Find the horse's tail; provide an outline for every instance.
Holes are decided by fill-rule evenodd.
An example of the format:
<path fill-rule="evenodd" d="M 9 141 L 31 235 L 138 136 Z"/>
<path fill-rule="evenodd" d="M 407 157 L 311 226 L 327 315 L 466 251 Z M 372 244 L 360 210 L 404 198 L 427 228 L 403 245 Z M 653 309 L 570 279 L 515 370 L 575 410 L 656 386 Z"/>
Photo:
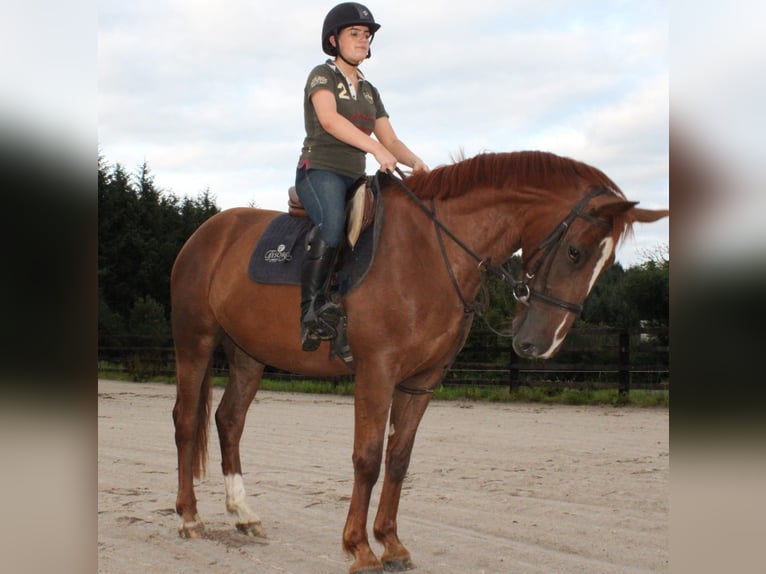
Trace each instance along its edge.
<path fill-rule="evenodd" d="M 197 408 L 197 428 L 195 434 L 192 468 L 194 477 L 198 479 L 205 475 L 208 455 L 208 432 L 212 397 L 211 386 L 211 367 L 209 366 L 203 378 Z"/>

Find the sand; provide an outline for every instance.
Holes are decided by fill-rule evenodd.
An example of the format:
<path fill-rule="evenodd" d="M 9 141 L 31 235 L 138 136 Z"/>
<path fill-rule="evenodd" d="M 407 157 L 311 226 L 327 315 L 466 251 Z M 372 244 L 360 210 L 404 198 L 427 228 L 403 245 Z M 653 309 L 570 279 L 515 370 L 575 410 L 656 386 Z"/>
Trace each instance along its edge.
<path fill-rule="evenodd" d="M 416 573 L 602 573 L 667 572 L 669 568 L 669 414 L 667 409 L 559 406 L 435 401 L 428 408 L 418 433 L 399 513 L 399 535 L 412 554 Z M 353 398 L 347 397 L 261 392 L 251 407 L 241 445 L 244 476 L 250 506 L 262 519 L 268 540 L 248 538 L 237 532 L 225 508 L 217 435 L 211 428 L 209 471 L 196 487 L 200 515 L 206 526 L 206 537 L 192 541 L 178 538 L 179 519 L 174 510 L 177 481 L 172 416 L 176 388 L 171 385 L 101 381 L 98 387 L 98 567 L 102 573 L 228 573 L 232 572 L 313 574 L 346 573 L 351 562 L 340 547 L 352 483 Z M 223 390 L 214 389 L 214 409 Z M 376 504 L 380 482 L 373 495 Z"/>

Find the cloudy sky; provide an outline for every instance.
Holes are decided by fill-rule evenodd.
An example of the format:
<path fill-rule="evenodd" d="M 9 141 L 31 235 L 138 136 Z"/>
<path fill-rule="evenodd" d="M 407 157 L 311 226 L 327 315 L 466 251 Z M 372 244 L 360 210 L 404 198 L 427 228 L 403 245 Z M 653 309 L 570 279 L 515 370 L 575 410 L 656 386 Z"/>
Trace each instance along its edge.
<path fill-rule="evenodd" d="M 630 198 L 649 208 L 668 207 L 668 18 L 666 2 L 603 0 L 477 0 L 446 6 L 443 2 L 386 0 L 366 3 L 382 26 L 372 45 L 373 57 L 361 66 L 368 79 L 379 88 L 397 134 L 432 167 L 448 163 L 461 152 L 468 157 L 484 151 L 545 150 L 582 160 L 604 170 Z M 284 4 L 247 0 L 131 0 L 99 0 L 98 144 L 109 163 L 119 163 L 134 172 L 145 160 L 153 171 L 157 185 L 180 196 L 195 196 L 208 187 L 221 208 L 249 205 L 283 211 L 303 138 L 302 90 L 310 68 L 326 59 L 319 44 L 323 16 L 336 3 L 299 0 Z M 643 260 L 645 251 L 669 243 L 669 224 L 664 222 L 641 226 L 617 256 L 626 267 Z M 377 166 L 370 156 L 367 171 L 374 172 Z"/>

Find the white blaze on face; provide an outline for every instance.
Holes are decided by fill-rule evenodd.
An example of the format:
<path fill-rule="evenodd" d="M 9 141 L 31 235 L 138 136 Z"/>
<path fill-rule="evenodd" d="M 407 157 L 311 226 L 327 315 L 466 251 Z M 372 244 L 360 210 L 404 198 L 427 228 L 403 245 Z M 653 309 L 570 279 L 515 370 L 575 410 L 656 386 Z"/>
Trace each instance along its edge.
<path fill-rule="evenodd" d="M 566 334 L 562 335 L 561 334 L 567 320 L 566 315 L 555 331 L 553 341 L 551 345 L 545 353 L 541 354 L 538 358 L 545 359 L 550 358 L 563 341 L 565 338 Z"/>
<path fill-rule="evenodd" d="M 231 513 L 236 513 L 238 517 L 237 522 L 246 524 L 251 523 L 257 523 L 261 521 L 256 514 L 249 508 L 245 500 L 246 496 L 243 479 L 241 474 L 224 475 L 224 479 L 226 494 L 226 504 L 227 510 Z"/>
<path fill-rule="evenodd" d="M 601 272 L 613 253 L 614 247 L 614 240 L 610 237 L 606 237 L 601 241 L 600 245 L 602 249 L 601 257 L 600 257 L 595 266 L 591 277 L 586 295 L 589 294 Z"/>

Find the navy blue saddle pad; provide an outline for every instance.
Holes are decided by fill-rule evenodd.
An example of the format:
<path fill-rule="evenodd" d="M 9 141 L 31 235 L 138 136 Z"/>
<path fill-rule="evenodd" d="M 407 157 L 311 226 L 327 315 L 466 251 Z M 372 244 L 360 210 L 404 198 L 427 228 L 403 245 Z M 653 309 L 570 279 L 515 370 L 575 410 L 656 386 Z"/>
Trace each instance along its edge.
<path fill-rule="evenodd" d="M 253 251 L 248 266 L 248 276 L 257 283 L 300 285 L 301 264 L 305 256 L 305 238 L 309 228 L 309 220 L 305 217 L 295 217 L 285 213 L 278 216 L 269 224 Z M 337 287 L 341 296 L 347 295 L 366 275 L 372 263 L 382 222 L 382 199 L 379 193 L 374 224 L 362 232 L 353 251 L 346 244 L 341 253 L 340 267 L 337 271 Z"/>

